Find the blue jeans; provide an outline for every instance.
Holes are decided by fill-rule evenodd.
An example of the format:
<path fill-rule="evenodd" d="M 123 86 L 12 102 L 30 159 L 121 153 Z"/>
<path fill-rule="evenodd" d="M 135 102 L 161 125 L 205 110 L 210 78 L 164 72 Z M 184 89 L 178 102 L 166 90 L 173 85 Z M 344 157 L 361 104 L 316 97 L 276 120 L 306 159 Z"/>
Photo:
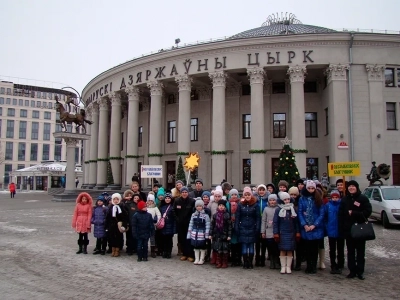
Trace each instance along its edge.
<path fill-rule="evenodd" d="M 137 252 L 138 258 L 147 258 L 148 256 L 148 239 L 139 239 L 138 237 L 137 242 Z"/>
<path fill-rule="evenodd" d="M 249 254 L 254 254 L 254 243 L 242 243 L 242 254 L 246 255 Z"/>

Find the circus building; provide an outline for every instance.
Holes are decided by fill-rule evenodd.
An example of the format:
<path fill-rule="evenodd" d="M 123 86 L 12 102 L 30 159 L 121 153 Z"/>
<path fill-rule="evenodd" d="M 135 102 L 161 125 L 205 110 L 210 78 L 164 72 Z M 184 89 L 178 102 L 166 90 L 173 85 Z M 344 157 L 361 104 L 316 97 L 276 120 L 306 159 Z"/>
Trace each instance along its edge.
<path fill-rule="evenodd" d="M 337 30 L 303 24 L 293 15 L 271 15 L 261 26 L 223 39 L 179 45 L 166 49 L 128 61 L 103 72 L 90 81 L 82 91 L 89 118 L 94 122 L 90 129 L 91 139 L 86 143 L 84 151 L 84 186 L 99 189 L 107 187 L 107 165 L 110 161 L 115 186 L 124 186 L 130 183 L 133 174 L 139 171 L 141 165 L 163 165 L 162 183 L 166 186 L 169 174 L 175 174 L 179 157 L 189 152 L 198 152 L 201 159 L 196 175 L 202 178 L 206 187 L 219 184 L 224 178 L 240 189 L 247 185 L 271 182 L 278 163 L 283 140 L 288 137 L 296 154 L 296 161 L 301 177 L 320 177 L 327 169 L 327 162 L 360 161 L 361 168 L 360 182 L 367 182 L 364 174 L 370 171 L 372 161 L 392 165 L 392 175 L 388 183 L 400 184 L 400 135 L 399 131 L 400 75 L 400 32 L 353 31 Z"/>

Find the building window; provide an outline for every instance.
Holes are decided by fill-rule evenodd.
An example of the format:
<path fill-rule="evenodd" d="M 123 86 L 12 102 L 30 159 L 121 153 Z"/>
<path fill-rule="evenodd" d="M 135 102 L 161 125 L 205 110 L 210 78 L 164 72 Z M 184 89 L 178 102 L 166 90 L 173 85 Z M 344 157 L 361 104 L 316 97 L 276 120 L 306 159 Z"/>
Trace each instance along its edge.
<path fill-rule="evenodd" d="M 24 106 L 24 100 L 23 99 L 19 99 L 19 104 L 17 105 L 21 106 Z"/>
<path fill-rule="evenodd" d="M 175 143 L 176 141 L 176 122 L 175 120 L 173 121 L 168 121 L 168 143 Z"/>
<path fill-rule="evenodd" d="M 36 107 L 40 108 L 41 106 L 41 101 L 37 101 L 36 103 Z"/>
<path fill-rule="evenodd" d="M 4 185 L 8 185 L 10 182 L 10 173 L 12 170 L 12 164 L 5 164 L 4 175 Z"/>
<path fill-rule="evenodd" d="M 27 110 L 23 109 L 21 109 L 20 112 L 20 117 L 22 117 L 26 118 L 27 116 Z"/>
<path fill-rule="evenodd" d="M 75 150 L 75 164 L 78 164 L 79 162 L 79 149 L 80 151 L 79 147 L 76 147 Z"/>
<path fill-rule="evenodd" d="M 39 111 L 34 110 L 33 112 L 32 110 L 32 118 L 39 119 L 39 115 L 40 115 Z"/>
<path fill-rule="evenodd" d="M 0 104 L 4 104 L 4 98 L 2 97 L 0 97 Z"/>
<path fill-rule="evenodd" d="M 46 99 L 47 94 L 48 93 L 44 92 L 42 94 L 42 99 Z"/>
<path fill-rule="evenodd" d="M 13 108 L 8 108 L 7 112 L 7 116 L 9 116 L 14 117 L 15 115 L 15 109 Z"/>
<path fill-rule="evenodd" d="M 16 106 L 17 106 L 18 100 L 14 98 L 13 101 L 13 105 Z"/>
<path fill-rule="evenodd" d="M 191 100 L 199 100 L 199 94 L 196 89 L 192 89 L 191 92 Z"/>
<path fill-rule="evenodd" d="M 274 113 L 273 116 L 273 137 L 276 138 L 285 138 L 286 136 L 286 114 L 284 113 Z"/>
<path fill-rule="evenodd" d="M 0 89 L 0 94 L 5 94 L 5 89 L 6 88 L 2 87 Z"/>
<path fill-rule="evenodd" d="M 11 103 L 11 98 L 6 98 L 6 104 L 10 105 Z"/>
<path fill-rule="evenodd" d="M 273 82 L 272 85 L 272 93 L 275 94 L 283 94 L 285 93 L 285 89 L 286 87 L 285 82 Z"/>
<path fill-rule="evenodd" d="M 37 106 L 35 104 L 37 103 L 33 100 L 31 100 L 30 106 L 33 107 Z"/>
<path fill-rule="evenodd" d="M 39 90 L 37 93 L 37 98 L 40 98 L 41 96 L 41 92 Z"/>
<path fill-rule="evenodd" d="M 24 102 L 24 106 L 29 107 L 29 100 L 25 100 Z"/>
<path fill-rule="evenodd" d="M 33 161 L 37 161 L 38 148 L 38 144 L 36 143 L 32 143 L 31 145 L 30 156 L 30 160 Z"/>
<path fill-rule="evenodd" d="M 143 135 L 143 126 L 140 126 L 138 129 L 138 147 L 142 147 Z"/>
<path fill-rule="evenodd" d="M 45 111 L 44 114 L 44 119 L 46 119 L 51 120 L 51 112 L 49 112 Z"/>
<path fill-rule="evenodd" d="M 315 81 L 311 82 L 305 82 L 304 85 L 304 93 L 317 93 L 317 82 Z"/>
<path fill-rule="evenodd" d="M 49 123 L 44 123 L 44 127 L 43 140 L 50 140 L 50 138 L 51 124 Z"/>
<path fill-rule="evenodd" d="M 7 127 L 6 138 L 14 138 L 14 120 L 7 120 Z"/>
<path fill-rule="evenodd" d="M 251 115 L 249 114 L 243 114 L 242 117 L 242 138 L 245 139 L 250 139 L 251 137 Z"/>
<path fill-rule="evenodd" d="M 38 140 L 39 124 L 38 122 L 32 122 L 31 139 L 34 140 Z"/>
<path fill-rule="evenodd" d="M 52 102 L 49 102 L 48 104 L 48 108 L 51 109 L 53 108 L 53 106 Z"/>
<path fill-rule="evenodd" d="M 18 164 L 17 166 L 17 170 L 20 170 L 25 168 L 25 165 L 23 164 Z"/>
<path fill-rule="evenodd" d="M 60 161 L 61 160 L 62 146 L 62 139 L 60 138 L 56 138 L 55 141 L 54 154 L 54 158 L 56 161 Z"/>
<path fill-rule="evenodd" d="M 386 68 L 385 71 L 385 87 L 394 87 L 394 68 Z"/>
<path fill-rule="evenodd" d="M 176 103 L 176 98 L 174 94 L 170 94 L 168 97 L 168 104 L 171 104 Z"/>
<path fill-rule="evenodd" d="M 54 131 L 58 132 L 61 132 L 62 130 L 61 124 L 56 124 L 56 130 Z"/>
<path fill-rule="evenodd" d="M 49 156 L 50 146 L 49 144 L 43 144 L 42 156 L 42 160 L 49 160 Z"/>
<path fill-rule="evenodd" d="M 389 103 L 386 103 L 386 109 L 387 125 L 387 129 L 390 130 L 395 130 L 396 128 L 396 103 L 391 102 L 387 102 Z"/>
<path fill-rule="evenodd" d="M 21 142 L 19 143 L 18 144 L 18 161 L 25 161 L 25 154 L 26 144 L 22 142 Z"/>
<path fill-rule="evenodd" d="M 323 111 L 325 111 L 325 135 L 328 135 L 329 133 L 329 119 L 328 108 L 327 108 Z"/>
<path fill-rule="evenodd" d="M 19 139 L 26 139 L 26 135 L 27 123 L 26 121 L 20 121 L 19 124 Z"/>
<path fill-rule="evenodd" d="M 249 84 L 245 84 L 247 85 L 243 85 L 242 88 L 242 95 L 251 95 L 251 85 Z"/>
<path fill-rule="evenodd" d="M 6 142 L 5 156 L 5 160 L 13 160 L 13 142 Z"/>
<path fill-rule="evenodd" d="M 11 95 L 11 88 L 7 88 L 7 95 Z"/>
<path fill-rule="evenodd" d="M 2 116 L 2 107 L 0 107 L 0 116 Z"/>
<path fill-rule="evenodd" d="M 0 137 L 1 139 L 2 125 L 2 121 L 0 118 Z"/>
<path fill-rule="evenodd" d="M 191 141 L 198 141 L 198 118 L 192 118 L 191 121 Z"/>
<path fill-rule="evenodd" d="M 243 179 L 242 183 L 245 184 L 250 184 L 251 182 L 251 159 L 243 159 L 242 164 L 243 175 Z"/>
<path fill-rule="evenodd" d="M 317 126 L 317 113 L 305 113 L 305 123 L 306 129 L 305 127 L 306 137 L 318 137 Z"/>
<path fill-rule="evenodd" d="M 308 180 L 318 180 L 319 177 L 318 172 L 318 158 L 307 158 L 306 167 L 306 175 Z"/>

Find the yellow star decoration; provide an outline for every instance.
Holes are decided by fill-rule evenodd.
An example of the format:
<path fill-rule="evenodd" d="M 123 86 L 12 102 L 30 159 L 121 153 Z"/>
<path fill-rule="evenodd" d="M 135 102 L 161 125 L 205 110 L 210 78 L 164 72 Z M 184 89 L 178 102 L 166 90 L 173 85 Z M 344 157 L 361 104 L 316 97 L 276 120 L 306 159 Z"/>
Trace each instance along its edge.
<path fill-rule="evenodd" d="M 188 170 L 192 171 L 196 169 L 199 165 L 200 158 L 197 152 L 190 152 L 188 156 L 185 159 L 184 167 Z"/>

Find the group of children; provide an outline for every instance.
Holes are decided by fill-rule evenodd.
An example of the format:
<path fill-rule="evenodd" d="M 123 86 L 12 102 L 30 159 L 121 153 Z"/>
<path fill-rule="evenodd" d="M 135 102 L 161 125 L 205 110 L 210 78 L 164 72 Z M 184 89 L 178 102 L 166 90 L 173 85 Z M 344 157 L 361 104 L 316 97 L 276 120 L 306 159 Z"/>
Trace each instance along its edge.
<path fill-rule="evenodd" d="M 324 189 L 319 182 L 299 180 L 297 186 L 289 188 L 287 181 L 280 181 L 277 190 L 273 184 L 260 184 L 254 193 L 250 187 L 245 187 L 242 196 L 226 182 L 212 191 L 201 191 L 201 197 L 191 198 L 188 189 L 180 183 L 169 194 L 160 189 L 147 195 L 139 191 L 139 185 L 136 181 L 122 196 L 116 192 L 110 197 L 105 192 L 98 197 L 92 209 L 92 199 L 88 193 L 82 193 L 78 196 L 71 226 L 79 233 L 77 254 L 82 253 L 87 254 L 88 236 L 93 225 L 96 246 L 93 254 L 105 255 L 106 251 L 117 258 L 124 245 L 124 233 L 126 242 L 126 251 L 128 255 L 136 254 L 139 262 L 148 260 L 148 244 L 150 239 L 151 257 L 171 258 L 174 234 L 178 233 L 178 254 L 181 260 L 188 260 L 200 266 L 207 261 L 219 268 L 227 268 L 229 260 L 232 266 L 242 266 L 246 269 L 253 269 L 254 256 L 256 266 L 265 266 L 266 259 L 270 261 L 270 269 L 279 269 L 282 274 L 301 269 L 302 262 L 307 261 L 306 274 L 316 274 L 318 257 L 320 254 L 320 268 L 324 268 L 324 236 L 328 236 L 329 240 L 331 267 L 331 274 L 341 274 L 344 264 L 344 238 L 340 235 L 338 214 L 341 201 L 341 194 L 338 190 L 331 191 L 329 200 Z M 292 260 L 296 253 L 296 263 Z"/>

